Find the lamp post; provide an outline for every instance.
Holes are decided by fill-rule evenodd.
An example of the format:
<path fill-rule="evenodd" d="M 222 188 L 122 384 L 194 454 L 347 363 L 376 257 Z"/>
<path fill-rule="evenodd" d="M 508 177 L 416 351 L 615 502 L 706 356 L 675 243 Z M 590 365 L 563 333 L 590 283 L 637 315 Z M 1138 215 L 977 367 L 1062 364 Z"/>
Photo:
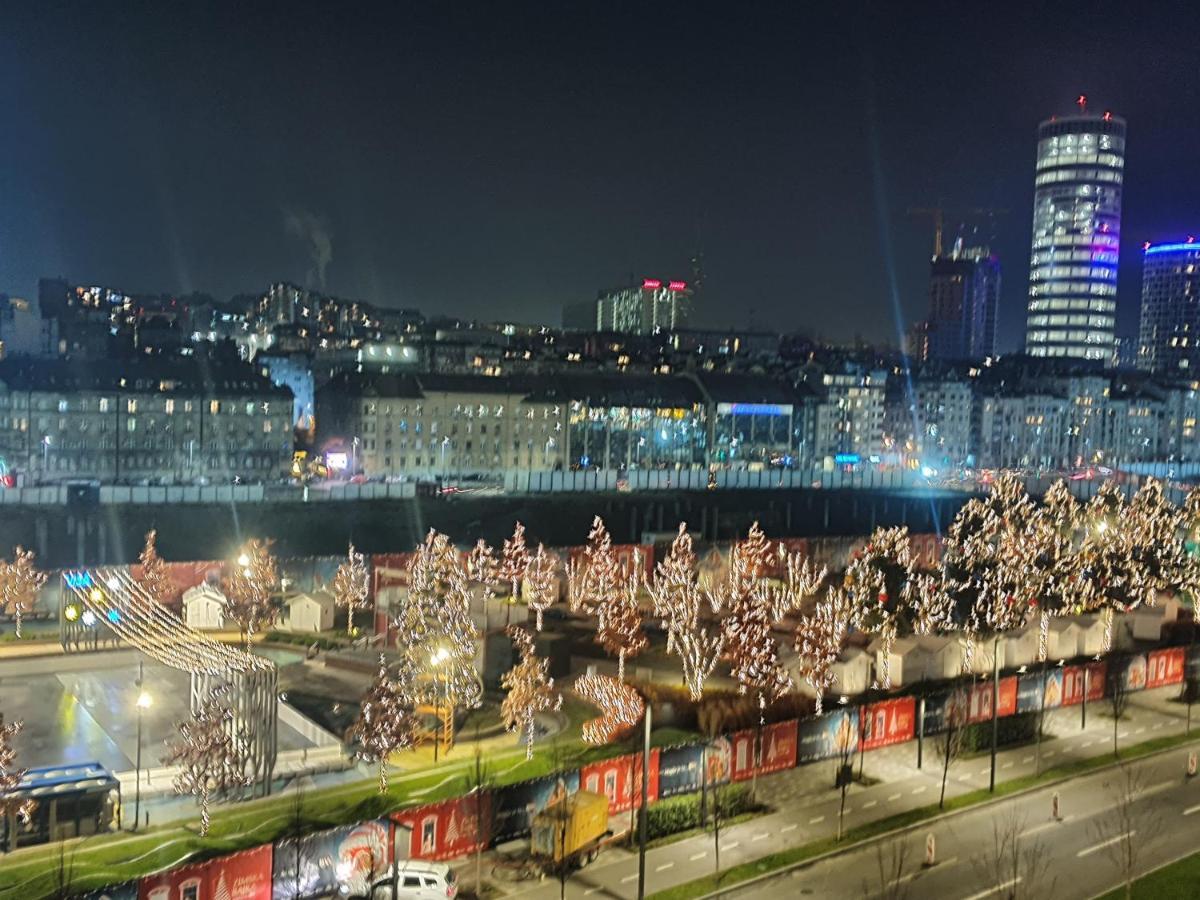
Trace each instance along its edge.
<path fill-rule="evenodd" d="M 44 475 L 48 469 L 48 453 L 51 443 L 51 437 L 48 435 L 44 435 L 41 440 L 43 452 L 43 465 L 42 470 Z"/>
<path fill-rule="evenodd" d="M 140 809 L 143 730 L 143 712 L 152 706 L 152 697 L 142 688 L 143 682 L 143 664 L 139 662 L 139 674 L 136 683 L 139 692 L 136 700 L 137 718 L 137 739 L 135 773 L 135 815 L 133 829 L 136 833 L 140 823 Z"/>
<path fill-rule="evenodd" d="M 434 762 L 438 762 L 440 739 L 440 734 L 442 706 L 442 692 L 444 688 L 444 679 L 441 679 L 443 683 L 437 686 L 437 691 L 435 695 L 435 721 Z M 445 647 L 439 647 L 431 656 L 435 679 L 439 679 L 441 665 L 447 658 L 449 654 Z"/>

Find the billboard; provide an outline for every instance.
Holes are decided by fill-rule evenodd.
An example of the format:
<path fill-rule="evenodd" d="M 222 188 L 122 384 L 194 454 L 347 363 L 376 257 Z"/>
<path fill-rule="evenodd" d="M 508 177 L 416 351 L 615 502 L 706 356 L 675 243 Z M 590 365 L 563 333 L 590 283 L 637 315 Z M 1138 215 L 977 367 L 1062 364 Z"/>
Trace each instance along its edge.
<path fill-rule="evenodd" d="M 914 737 L 915 721 L 915 699 L 911 695 L 889 699 L 868 705 L 862 727 L 863 749 L 869 750 L 905 742 Z"/>
<path fill-rule="evenodd" d="M 855 752 L 858 748 L 858 709 L 842 708 L 816 718 L 799 721 L 797 732 L 797 762 L 803 763 L 835 757 L 842 752 Z"/>
<path fill-rule="evenodd" d="M 787 721 L 763 726 L 759 756 L 758 774 L 772 773 L 795 767 L 797 756 L 797 720 Z M 729 737 L 731 769 L 728 774 L 732 781 L 740 781 L 752 778 L 755 774 L 754 757 L 755 729 L 747 729 L 735 733 Z"/>
<path fill-rule="evenodd" d="M 492 838 L 494 844 L 529 835 L 533 816 L 544 809 L 551 799 L 573 794 L 579 789 L 579 770 L 573 770 L 504 787 L 493 792 Z"/>
<path fill-rule="evenodd" d="M 222 857 L 143 878 L 138 887 L 137 900 L 272 900 L 272 846 L 264 845 L 255 849 Z M 117 895 L 110 895 L 116 900 Z"/>
<path fill-rule="evenodd" d="M 491 836 L 490 817 L 492 806 L 490 791 L 479 794 L 470 794 L 411 810 L 406 810 L 392 815 L 392 820 L 407 826 L 410 831 L 410 844 L 407 850 L 408 857 L 442 861 L 466 855 L 489 845 Z"/>
<path fill-rule="evenodd" d="M 1184 647 L 1176 647 L 1151 652 L 1148 657 L 1146 685 L 1147 689 L 1182 683 L 1184 676 L 1184 672 L 1186 653 Z"/>
<path fill-rule="evenodd" d="M 629 754 L 623 756 L 587 764 L 580 771 L 580 785 L 583 790 L 606 795 L 609 801 L 610 815 L 641 807 L 642 754 Z M 651 751 L 648 771 L 649 779 L 647 789 L 650 802 L 657 801 L 659 786 L 658 771 L 661 753 L 657 747 Z"/>
<path fill-rule="evenodd" d="M 324 893 L 333 894 L 343 887 L 351 893 L 366 893 L 375 877 L 385 874 L 392 862 L 391 823 L 384 819 L 319 832 L 299 838 L 284 838 L 275 843 L 272 870 L 273 884 L 273 900 L 299 900 Z"/>
<path fill-rule="evenodd" d="M 690 744 L 660 749 L 658 784 L 660 799 L 681 794 L 700 790 L 702 767 L 707 763 L 711 771 L 720 771 L 722 757 L 728 762 L 729 757 L 719 745 L 713 754 L 708 753 L 702 744 Z M 713 762 L 708 762 L 711 755 Z"/>

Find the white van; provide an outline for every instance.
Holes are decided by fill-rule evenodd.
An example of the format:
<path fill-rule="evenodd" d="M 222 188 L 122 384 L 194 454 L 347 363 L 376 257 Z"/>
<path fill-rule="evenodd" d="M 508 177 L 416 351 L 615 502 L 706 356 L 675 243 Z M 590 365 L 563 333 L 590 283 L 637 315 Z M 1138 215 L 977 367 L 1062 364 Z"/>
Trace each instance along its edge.
<path fill-rule="evenodd" d="M 366 900 L 453 900 L 458 892 L 458 882 L 456 872 L 446 863 L 423 860 L 403 860 L 393 866 L 392 872 L 376 880 L 372 885 Z"/>

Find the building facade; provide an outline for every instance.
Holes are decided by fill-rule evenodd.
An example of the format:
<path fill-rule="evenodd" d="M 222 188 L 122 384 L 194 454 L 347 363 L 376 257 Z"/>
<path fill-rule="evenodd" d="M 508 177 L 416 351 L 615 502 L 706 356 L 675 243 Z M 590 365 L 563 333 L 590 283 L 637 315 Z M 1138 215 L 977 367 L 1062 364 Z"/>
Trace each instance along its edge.
<path fill-rule="evenodd" d="M 102 366 L 40 361 L 30 364 L 15 360 L 0 364 L 0 450 L 8 466 L 39 482 L 82 478 L 116 482 L 182 483 L 198 479 L 263 481 L 282 476 L 290 465 L 293 446 L 291 395 L 245 366 L 200 365 L 195 361 L 134 360 Z"/>
<path fill-rule="evenodd" d="M 1186 375 L 1200 364 L 1200 244 L 1188 242 L 1146 246 L 1144 251 L 1141 310 L 1137 363 L 1138 368 L 1157 373 Z"/>
<path fill-rule="evenodd" d="M 652 334 L 660 330 L 684 329 L 689 321 L 692 292 L 684 281 L 646 278 L 638 285 L 602 292 L 596 302 L 596 330 L 643 335 Z"/>
<path fill-rule="evenodd" d="M 1030 356 L 1090 360 L 1107 365 L 1113 361 L 1115 350 L 1115 311 L 1126 127 L 1124 120 L 1110 114 L 1087 115 L 1082 102 L 1080 114 L 1042 121 L 1038 134 L 1026 347 Z"/>
<path fill-rule="evenodd" d="M 964 248 L 957 244 L 950 256 L 934 257 L 931 262 L 930 281 L 930 310 L 922 331 L 924 339 L 915 343 L 916 357 L 920 362 L 933 361 L 946 362 L 985 358 L 994 355 L 997 313 L 1000 287 L 1000 266 L 998 258 L 985 247 Z"/>

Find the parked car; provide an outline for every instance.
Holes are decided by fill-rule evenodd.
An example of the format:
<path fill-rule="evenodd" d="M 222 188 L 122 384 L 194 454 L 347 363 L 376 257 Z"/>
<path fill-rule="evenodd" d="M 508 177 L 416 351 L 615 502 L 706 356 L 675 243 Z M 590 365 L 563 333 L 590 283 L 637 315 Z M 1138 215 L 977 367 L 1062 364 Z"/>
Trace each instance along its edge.
<path fill-rule="evenodd" d="M 371 886 L 370 893 L 359 900 L 452 900 L 458 893 L 457 873 L 446 863 L 423 860 L 405 860 L 394 864 L 391 872 L 375 881 Z"/>

